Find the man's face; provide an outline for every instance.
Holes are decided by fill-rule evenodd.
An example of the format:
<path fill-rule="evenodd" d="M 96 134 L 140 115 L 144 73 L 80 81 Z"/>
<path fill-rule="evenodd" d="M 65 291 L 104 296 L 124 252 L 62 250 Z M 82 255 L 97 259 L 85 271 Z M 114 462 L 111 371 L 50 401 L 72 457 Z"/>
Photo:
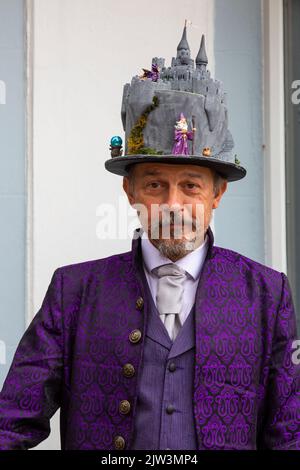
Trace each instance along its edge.
<path fill-rule="evenodd" d="M 130 186 L 128 177 L 123 177 L 123 187 L 131 205 L 137 205 L 138 214 L 142 225 L 153 245 L 157 247 L 162 254 L 175 261 L 199 246 L 203 243 L 205 233 L 210 223 L 213 209 L 217 208 L 222 195 L 228 186 L 226 180 L 221 188 L 218 195 L 214 194 L 214 172 L 208 168 L 195 165 L 186 165 L 163 163 L 140 163 L 135 165 L 133 176 L 133 187 Z"/>

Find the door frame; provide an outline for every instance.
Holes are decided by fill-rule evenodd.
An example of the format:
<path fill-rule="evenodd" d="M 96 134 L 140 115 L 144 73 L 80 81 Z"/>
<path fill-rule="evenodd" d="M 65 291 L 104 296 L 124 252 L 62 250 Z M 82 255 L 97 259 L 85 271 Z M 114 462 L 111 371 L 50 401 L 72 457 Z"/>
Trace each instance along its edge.
<path fill-rule="evenodd" d="M 262 0 L 263 60 L 263 111 L 264 133 L 264 179 L 265 189 L 264 193 L 265 229 L 265 250 L 266 264 L 281 272 L 287 273 L 286 215 L 285 143 L 285 122 L 284 65 L 284 39 L 283 0 Z"/>

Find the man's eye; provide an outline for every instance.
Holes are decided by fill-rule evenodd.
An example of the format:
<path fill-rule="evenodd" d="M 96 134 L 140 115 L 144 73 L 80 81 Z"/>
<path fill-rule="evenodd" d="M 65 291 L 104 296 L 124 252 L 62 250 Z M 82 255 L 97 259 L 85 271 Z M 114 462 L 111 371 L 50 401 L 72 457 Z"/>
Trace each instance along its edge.
<path fill-rule="evenodd" d="M 187 183 L 187 185 L 189 189 L 193 189 L 198 187 L 199 186 L 193 183 Z"/>
<path fill-rule="evenodd" d="M 152 182 L 150 183 L 146 186 L 150 186 L 150 187 L 155 189 L 156 188 L 157 188 L 160 183 L 158 182 Z"/>

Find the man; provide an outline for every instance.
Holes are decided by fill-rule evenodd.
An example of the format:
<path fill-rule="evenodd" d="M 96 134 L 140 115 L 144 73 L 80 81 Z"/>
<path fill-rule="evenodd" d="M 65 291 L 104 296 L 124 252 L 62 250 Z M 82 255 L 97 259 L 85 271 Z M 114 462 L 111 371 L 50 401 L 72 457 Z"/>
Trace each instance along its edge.
<path fill-rule="evenodd" d="M 123 187 L 132 206 L 137 208 L 142 227 L 135 230 L 130 251 L 105 258 L 61 267 L 55 270 L 41 307 L 20 342 L 0 395 L 0 449 L 27 449 L 35 446 L 50 434 L 49 419 L 60 408 L 61 449 L 217 449 L 300 449 L 300 368 L 292 358 L 294 342 L 297 338 L 295 314 L 287 276 L 231 250 L 214 246 L 213 232 L 209 226 L 213 209 L 217 208 L 229 182 L 244 178 L 246 171 L 232 155 L 233 141 L 227 126 L 227 112 L 222 88 L 209 75 L 203 37 L 194 70 L 185 29 L 171 67 L 164 67 L 163 59 L 156 59 L 160 77 L 143 79 L 137 76 L 124 89 L 122 116 L 126 139 L 125 156 L 121 155 L 121 138 L 115 135 L 111 141 L 111 158 L 105 162 L 106 169 L 123 177 Z M 176 128 L 176 142 L 183 141 L 178 154 L 174 143 L 174 128 L 179 118 L 186 125 Z"/>

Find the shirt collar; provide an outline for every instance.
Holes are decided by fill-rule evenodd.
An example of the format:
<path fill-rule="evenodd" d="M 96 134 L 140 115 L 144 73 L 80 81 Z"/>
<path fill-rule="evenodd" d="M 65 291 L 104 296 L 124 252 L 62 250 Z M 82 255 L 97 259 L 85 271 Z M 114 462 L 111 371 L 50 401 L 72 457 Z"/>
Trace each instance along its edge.
<path fill-rule="evenodd" d="M 195 280 L 199 277 L 207 252 L 208 246 L 208 235 L 206 234 L 205 238 L 201 246 L 197 247 L 196 249 L 187 254 L 183 257 L 181 259 L 177 260 L 175 264 L 179 266 L 183 269 Z M 162 265 L 169 263 L 173 263 L 170 259 L 162 255 L 156 247 L 152 244 L 146 233 L 142 228 L 141 244 L 142 254 L 145 267 L 150 272 L 155 268 Z"/>

